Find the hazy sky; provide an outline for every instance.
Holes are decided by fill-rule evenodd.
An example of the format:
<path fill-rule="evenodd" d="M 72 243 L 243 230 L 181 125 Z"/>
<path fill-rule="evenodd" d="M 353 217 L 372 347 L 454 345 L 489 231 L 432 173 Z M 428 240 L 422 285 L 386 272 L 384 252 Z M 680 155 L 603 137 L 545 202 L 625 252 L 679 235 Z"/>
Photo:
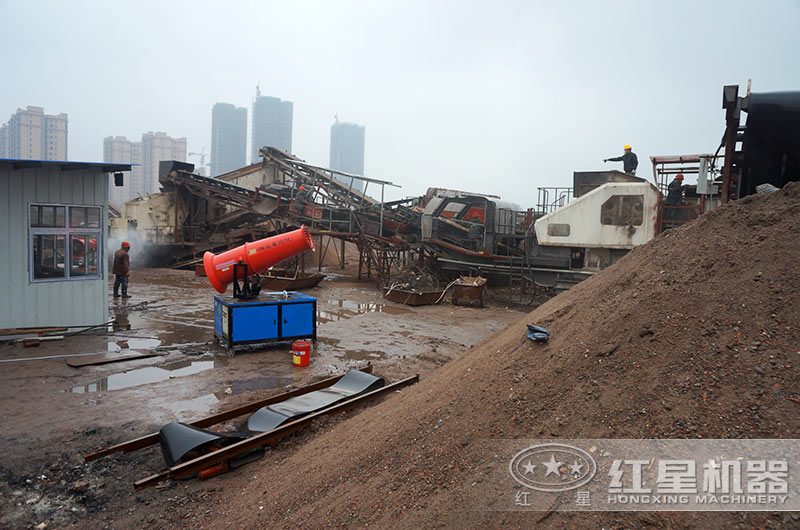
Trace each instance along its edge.
<path fill-rule="evenodd" d="M 218 101 L 249 107 L 258 82 L 263 94 L 294 101 L 293 153 L 311 163 L 328 166 L 329 132 L 334 116 L 366 126 L 366 175 L 403 185 L 386 198 L 421 194 L 429 185 L 498 194 L 525 207 L 534 206 L 538 186 L 570 185 L 573 171 L 603 169 L 602 159 L 620 154 L 625 143 L 631 143 L 640 160 L 639 175 L 651 175 L 650 155 L 714 152 L 723 133 L 722 85 L 753 82 L 753 91 L 800 90 L 800 0 L 694 2 L 690 1 L 570 2 L 366 1 L 80 1 L 0 0 L 2 71 L 0 86 L 0 124 L 19 107 L 42 105 L 47 113 L 69 113 L 69 158 L 75 160 L 101 161 L 103 137 L 118 134 L 138 140 L 144 131 L 159 131 L 188 138 L 188 151 L 210 150 L 211 106 Z"/>

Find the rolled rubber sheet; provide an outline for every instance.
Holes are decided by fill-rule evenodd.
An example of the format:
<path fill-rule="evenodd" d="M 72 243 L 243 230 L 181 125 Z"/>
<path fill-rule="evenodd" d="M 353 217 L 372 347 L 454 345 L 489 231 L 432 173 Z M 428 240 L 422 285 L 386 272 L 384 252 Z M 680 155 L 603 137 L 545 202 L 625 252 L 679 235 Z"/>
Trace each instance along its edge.
<path fill-rule="evenodd" d="M 367 373 L 356 370 L 351 370 L 332 386 L 306 394 L 288 399 L 282 402 L 266 406 L 256 411 L 247 421 L 247 429 L 252 432 L 265 432 L 270 431 L 287 422 L 328 407 L 349 398 L 381 388 L 386 384 L 383 379 Z"/>
<path fill-rule="evenodd" d="M 175 422 L 171 422 L 160 429 L 159 434 L 159 438 L 160 444 L 166 464 L 171 467 L 180 461 L 189 452 L 200 449 L 205 445 L 213 442 L 222 445 L 227 441 L 229 437 L 225 435 L 197 428 L 183 423 Z"/>

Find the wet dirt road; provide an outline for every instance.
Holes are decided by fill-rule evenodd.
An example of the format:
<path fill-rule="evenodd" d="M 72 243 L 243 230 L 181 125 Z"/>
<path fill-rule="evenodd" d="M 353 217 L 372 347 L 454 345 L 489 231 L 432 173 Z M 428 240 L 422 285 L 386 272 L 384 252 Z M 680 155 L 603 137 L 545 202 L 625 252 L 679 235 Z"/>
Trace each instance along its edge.
<path fill-rule="evenodd" d="M 137 349 L 157 351 L 158 356 L 97 366 L 69 367 L 63 358 L 0 363 L 3 459 L 0 463 L 0 526 L 27 526 L 48 520 L 60 527 L 93 513 L 120 510 L 131 500 L 131 482 L 163 467 L 157 447 L 85 466 L 80 457 L 85 452 L 152 432 L 169 421 L 189 421 L 271 395 L 288 386 L 302 386 L 320 378 L 371 362 L 375 373 L 391 381 L 417 373 L 423 377 L 479 341 L 521 317 L 520 312 L 500 307 L 477 309 L 457 307 L 445 302 L 437 306 L 409 307 L 385 301 L 372 283 L 336 278 L 306 292 L 317 299 L 318 340 L 308 368 L 293 367 L 289 345 L 233 354 L 213 342 L 213 291 L 206 278 L 197 277 L 190 271 L 150 269 L 133 272 L 129 289 L 130 299 L 110 299 L 110 327 L 30 348 L 14 345 L 0 345 L 0 360 Z"/>

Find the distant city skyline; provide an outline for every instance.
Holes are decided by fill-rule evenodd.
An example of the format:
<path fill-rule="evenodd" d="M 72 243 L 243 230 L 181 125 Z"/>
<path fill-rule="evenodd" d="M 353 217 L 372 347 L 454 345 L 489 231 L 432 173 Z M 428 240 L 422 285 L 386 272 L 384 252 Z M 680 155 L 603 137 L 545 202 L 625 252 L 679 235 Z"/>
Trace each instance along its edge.
<path fill-rule="evenodd" d="M 233 104 L 217 102 L 212 108 L 211 164 L 211 176 L 219 175 L 237 169 L 246 165 L 247 161 L 247 109 L 243 107 L 237 107 Z"/>
<path fill-rule="evenodd" d="M 365 127 L 354 123 L 341 122 L 337 119 L 331 127 L 330 134 L 330 147 L 329 168 L 357 175 L 364 175 L 365 145 Z M 365 182 L 337 175 L 333 176 L 339 180 L 348 184 L 352 182 L 353 188 L 359 191 L 363 191 Z"/>
<path fill-rule="evenodd" d="M 508 0 L 490 8 L 476 1 L 336 2 L 229 1 L 223 8 L 180 0 L 169 2 L 62 2 L 43 0 L 36 2 L 0 1 L 0 19 L 9 21 L 0 35 L 0 49 L 14 50 L 4 58 L 4 83 L 0 95 L 0 123 L 25 104 L 42 106 L 51 113 L 69 112 L 69 159 L 100 161 L 103 137 L 121 135 L 137 141 L 143 131 L 155 130 L 186 138 L 190 151 L 210 153 L 211 107 L 218 100 L 251 110 L 256 82 L 263 93 L 293 102 L 291 152 L 318 167 L 329 165 L 331 117 L 335 114 L 371 129 L 365 176 L 395 182 L 403 188 L 386 188 L 387 200 L 423 194 L 430 185 L 497 195 L 530 208 L 537 203 L 537 186 L 571 186 L 573 172 L 609 169 L 602 161 L 631 143 L 640 160 L 640 171 L 649 174 L 649 156 L 715 152 L 726 125 L 720 99 L 723 85 L 752 83 L 753 93 L 800 89 L 800 75 L 794 51 L 800 49 L 800 1 L 776 0 L 759 4 L 732 0 L 722 10 L 715 2 L 576 1 L 568 5 Z M 137 30 L 134 36 L 96 40 L 97 28 L 122 23 Z M 664 81 L 664 68 L 690 64 L 704 65 Z M 175 19 L 185 28 L 213 28 L 214 39 L 174 29 Z M 732 51 L 731 35 L 746 35 L 747 44 Z M 268 30 L 245 21 L 270 20 Z M 248 140 L 248 161 L 254 152 Z"/>
<path fill-rule="evenodd" d="M 102 160 L 106 162 L 132 164 L 132 168 L 120 187 L 110 183 L 109 194 L 110 201 L 119 206 L 134 198 L 159 191 L 158 162 L 165 160 L 186 161 L 189 150 L 186 137 L 174 138 L 163 132 L 151 132 L 143 133 L 140 141 L 130 140 L 125 136 L 106 136 L 103 140 Z M 0 130 L 0 157 L 54 160 L 67 160 L 67 114 L 44 115 L 43 107 L 29 106 L 24 110 L 20 108 Z M 212 107 L 212 126 L 210 162 L 212 177 L 247 166 L 248 125 L 246 108 L 218 101 Z M 273 146 L 291 153 L 291 135 L 293 112 L 293 102 L 270 96 L 263 96 L 259 91 L 253 101 L 253 115 L 258 117 L 250 124 L 253 161 L 259 161 L 258 148 L 265 146 Z M 331 126 L 329 168 L 363 176 L 365 129 L 362 125 L 337 121 Z M 356 181 L 353 188 L 363 190 L 363 182 Z M 21 136 L 28 139 L 27 145 L 21 145 Z M 42 147 L 49 148 L 42 156 Z"/>

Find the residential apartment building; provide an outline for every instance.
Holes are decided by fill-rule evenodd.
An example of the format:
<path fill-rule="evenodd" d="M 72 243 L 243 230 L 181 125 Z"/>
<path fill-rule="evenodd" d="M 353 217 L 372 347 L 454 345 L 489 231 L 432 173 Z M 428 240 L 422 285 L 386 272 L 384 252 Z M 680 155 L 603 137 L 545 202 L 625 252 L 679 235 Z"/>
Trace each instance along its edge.
<path fill-rule="evenodd" d="M 149 132 L 142 135 L 141 145 L 142 173 L 141 183 L 134 183 L 131 193 L 135 196 L 159 192 L 160 188 L 159 179 L 159 162 L 167 160 L 186 161 L 187 153 L 186 138 L 171 138 L 163 132 Z"/>
<path fill-rule="evenodd" d="M 157 193 L 160 189 L 158 170 L 160 161 L 169 160 L 186 161 L 187 152 L 186 145 L 186 138 L 175 139 L 162 132 L 150 132 L 143 134 L 140 142 L 133 142 L 122 136 L 106 137 L 103 144 L 104 162 L 132 164 L 130 175 L 122 187 L 115 187 L 113 181 L 110 186 L 110 201 L 114 204 L 121 207 L 125 202 L 150 193 Z"/>
<path fill-rule="evenodd" d="M 125 163 L 133 165 L 131 171 L 125 175 L 124 185 L 120 187 L 115 186 L 113 180 L 109 184 L 109 201 L 119 207 L 127 201 L 137 197 L 132 194 L 132 189 L 141 189 L 141 182 L 143 177 L 142 156 L 142 142 L 133 142 L 122 136 L 104 138 L 103 151 L 103 161 L 110 163 Z"/>
<path fill-rule="evenodd" d="M 67 160 L 68 152 L 68 115 L 64 113 L 53 115 L 45 114 L 43 107 L 27 106 L 26 110 L 19 109 L 10 118 L 8 122 L 0 127 L 0 158 L 34 159 L 39 160 Z"/>

